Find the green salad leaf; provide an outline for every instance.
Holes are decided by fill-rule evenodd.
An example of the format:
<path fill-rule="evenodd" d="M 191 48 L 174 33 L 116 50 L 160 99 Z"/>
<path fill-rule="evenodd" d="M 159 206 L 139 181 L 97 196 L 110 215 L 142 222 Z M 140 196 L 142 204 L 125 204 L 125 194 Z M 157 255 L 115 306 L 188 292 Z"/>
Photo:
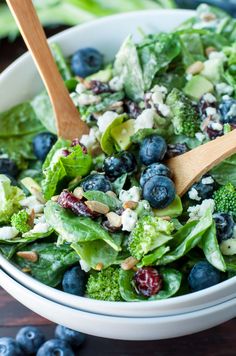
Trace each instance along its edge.
<path fill-rule="evenodd" d="M 181 215 L 183 211 L 183 208 L 181 198 L 178 196 L 176 196 L 176 197 L 172 203 L 167 207 L 163 209 L 154 209 L 154 215 L 160 217 L 168 216 L 172 218 L 175 218 Z"/>
<path fill-rule="evenodd" d="M 119 251 L 120 247 L 107 231 L 103 229 L 99 223 L 95 221 L 88 217 L 79 217 L 71 212 L 61 207 L 56 203 L 52 201 L 47 201 L 45 209 L 45 216 L 46 220 L 50 225 L 61 237 L 65 241 L 69 243 L 78 243 L 91 241 L 98 240 L 102 240 L 112 247 L 114 250 Z"/>
<path fill-rule="evenodd" d="M 109 195 L 103 192 L 99 191 L 88 191 L 83 194 L 83 195 L 87 200 L 91 200 L 96 201 L 102 203 L 106 205 L 111 209 L 109 210 L 115 210 L 120 208 L 121 206 L 121 202 L 115 197 Z"/>
<path fill-rule="evenodd" d="M 127 114 L 122 114 L 114 119 L 108 126 L 105 131 L 102 135 L 100 141 L 101 147 L 104 152 L 109 155 L 116 151 L 115 141 L 114 140 L 111 134 L 111 130 L 115 127 L 121 124 L 128 118 Z"/>
<path fill-rule="evenodd" d="M 202 238 L 201 243 L 202 248 L 204 252 L 205 256 L 209 263 L 211 263 L 214 267 L 223 272 L 227 271 L 226 270 L 226 265 L 224 259 L 220 250 L 216 235 L 216 227 L 214 221 L 212 225 L 207 231 L 206 231 Z"/>
<path fill-rule="evenodd" d="M 31 272 L 30 273 L 34 278 L 43 283 L 49 286 L 54 287 L 59 285 L 65 272 L 69 267 L 74 265 L 79 262 L 79 257 L 77 253 L 72 250 L 70 246 L 65 244 L 60 246 L 60 249 L 54 242 L 36 243 L 38 242 L 23 247 L 23 251 L 35 251 L 38 255 L 38 261 L 35 262 L 31 262 L 16 255 L 13 261 L 21 268 L 29 268 Z"/>
<path fill-rule="evenodd" d="M 52 43 L 50 46 L 53 56 L 58 68 L 61 75 L 64 81 L 70 80 L 72 78 L 72 74 L 69 66 L 65 58 L 59 45 L 55 43 Z"/>
<path fill-rule="evenodd" d="M 236 185 L 236 155 L 232 155 L 231 157 L 225 160 L 217 166 L 216 167 L 212 169 L 210 173 L 217 183 L 223 185 L 227 182 L 231 182 L 235 187 Z"/>
<path fill-rule="evenodd" d="M 56 124 L 54 118 L 54 116 L 52 106 L 50 100 L 46 91 L 43 91 L 43 92 L 39 94 L 34 98 L 32 99 L 31 104 L 33 108 L 36 115 L 36 116 L 47 130 L 55 134 L 57 133 Z"/>
<path fill-rule="evenodd" d="M 170 249 L 170 247 L 165 245 L 162 245 L 153 251 L 153 252 L 146 255 L 142 258 L 141 263 L 140 261 L 137 265 L 138 269 L 139 267 L 148 266 L 154 265 L 156 261 L 164 256 Z"/>
<path fill-rule="evenodd" d="M 176 270 L 171 268 L 166 268 L 164 267 L 160 269 L 160 273 L 163 279 L 163 288 L 157 294 L 152 296 L 148 298 L 138 294 L 133 286 L 133 279 L 135 272 L 131 270 L 128 271 L 120 270 L 120 276 L 119 280 L 120 290 L 121 295 L 124 300 L 129 302 L 134 301 L 149 301 L 165 299 L 175 295 L 178 291 L 181 285 L 182 276 L 180 272 Z"/>

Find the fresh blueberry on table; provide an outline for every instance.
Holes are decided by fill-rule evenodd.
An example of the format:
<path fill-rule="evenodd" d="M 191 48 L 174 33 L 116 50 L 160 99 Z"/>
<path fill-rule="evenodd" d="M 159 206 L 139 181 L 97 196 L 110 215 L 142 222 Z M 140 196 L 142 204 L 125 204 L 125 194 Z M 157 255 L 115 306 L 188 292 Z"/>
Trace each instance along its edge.
<path fill-rule="evenodd" d="M 58 339 L 53 339 L 46 341 L 40 348 L 37 353 L 36 356 L 75 356 L 75 354 L 70 346 L 66 341 Z"/>
<path fill-rule="evenodd" d="M 140 160 L 144 165 L 148 165 L 161 161 L 164 157 L 166 153 L 167 149 L 167 145 L 165 141 L 161 136 L 153 135 L 146 138 L 145 138 L 141 144 L 139 154 Z"/>
<path fill-rule="evenodd" d="M 236 124 L 236 100 L 229 98 L 231 99 L 224 100 L 220 103 L 219 108 L 221 115 L 221 119 L 223 123 Z"/>
<path fill-rule="evenodd" d="M 109 179 L 113 180 L 119 177 L 123 174 L 125 173 L 129 173 L 134 171 L 136 167 L 136 161 L 134 156 L 131 152 L 123 151 L 125 152 L 120 152 L 109 157 L 108 157 L 104 160 L 103 169 L 106 175 Z"/>
<path fill-rule="evenodd" d="M 171 172 L 168 167 L 161 163 L 154 163 L 152 164 L 146 168 L 145 169 L 142 173 L 140 179 L 140 184 L 142 188 L 147 181 L 147 180 L 156 175 L 162 176 L 166 176 L 170 178 L 171 178 Z"/>
<path fill-rule="evenodd" d="M 21 348 L 17 341 L 10 337 L 4 337 L 0 338 L 0 356 L 24 356 L 25 354 Z"/>
<path fill-rule="evenodd" d="M 158 176 L 156 175 L 147 180 L 143 187 L 143 198 L 148 201 L 153 208 L 163 209 L 164 208 L 171 204 L 172 202 L 175 198 L 176 192 L 175 187 L 171 179 L 167 177 L 163 176 Z"/>
<path fill-rule="evenodd" d="M 218 213 L 213 215 L 213 219 L 214 219 L 216 225 L 216 229 L 217 237 L 218 241 L 221 242 L 224 240 L 226 240 L 233 237 L 234 225 L 235 225 L 234 222 L 232 215 L 227 213 Z"/>
<path fill-rule="evenodd" d="M 28 354 L 33 354 L 37 352 L 40 347 L 45 341 L 45 337 L 41 330 L 39 328 L 32 326 L 27 326 L 20 329 L 16 336 L 16 340 L 21 347 L 24 352 Z"/>
<path fill-rule="evenodd" d="M 95 190 L 106 192 L 112 190 L 111 184 L 107 178 L 104 175 L 100 174 L 92 174 L 88 176 L 81 182 L 81 187 L 82 187 L 84 191 Z"/>
<path fill-rule="evenodd" d="M 13 160 L 6 158 L 1 158 L 0 161 L 0 174 L 4 174 L 14 178 L 18 175 L 19 171 L 17 166 L 15 162 Z"/>
<path fill-rule="evenodd" d="M 75 295 L 79 296 L 83 296 L 85 291 L 86 281 L 86 273 L 82 270 L 80 266 L 76 266 L 66 271 L 63 277 L 62 284 L 62 288 L 64 292 Z"/>
<path fill-rule="evenodd" d="M 191 270 L 188 279 L 189 285 L 192 291 L 195 292 L 212 286 L 218 284 L 221 280 L 221 276 L 220 271 L 219 271 L 209 263 L 206 261 L 199 261 L 201 262 L 196 263 Z"/>
<path fill-rule="evenodd" d="M 74 348 L 78 348 L 85 340 L 85 335 L 82 333 L 71 329 L 61 325 L 58 325 L 56 328 L 55 333 L 55 337 L 59 339 L 63 340 L 67 342 Z"/>
<path fill-rule="evenodd" d="M 33 140 L 33 150 L 35 155 L 39 160 L 44 161 L 48 153 L 56 141 L 57 139 L 57 137 L 53 134 L 49 132 L 43 132 L 45 133 L 41 133 L 35 136 Z"/>
<path fill-rule="evenodd" d="M 71 60 L 71 67 L 74 74 L 83 78 L 84 78 L 100 70 L 103 64 L 103 56 L 99 51 L 94 48 L 88 48 L 83 48 L 74 53 Z"/>

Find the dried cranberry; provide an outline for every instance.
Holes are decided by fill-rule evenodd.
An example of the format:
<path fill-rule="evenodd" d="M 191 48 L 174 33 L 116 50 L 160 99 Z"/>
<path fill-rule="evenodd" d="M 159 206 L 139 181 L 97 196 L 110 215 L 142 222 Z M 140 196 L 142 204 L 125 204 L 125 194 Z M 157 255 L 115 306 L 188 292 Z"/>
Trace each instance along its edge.
<path fill-rule="evenodd" d="M 87 149 L 79 140 L 79 138 L 76 138 L 72 140 L 71 147 L 74 147 L 79 145 L 82 149 L 82 152 L 85 154 L 87 154 Z"/>
<path fill-rule="evenodd" d="M 83 216 L 90 217 L 94 218 L 98 216 L 98 214 L 91 211 L 87 206 L 82 200 L 80 200 L 71 193 L 67 191 L 63 191 L 60 195 L 57 202 L 58 202 L 59 205 L 64 208 L 69 209 L 77 215 L 79 216 Z"/>
<path fill-rule="evenodd" d="M 201 119 L 203 119 L 207 117 L 207 113 L 206 112 L 207 108 L 211 107 L 213 108 L 217 108 L 217 102 L 208 102 L 205 98 L 206 96 L 204 95 L 200 100 L 198 104 L 198 111 L 200 115 Z"/>
<path fill-rule="evenodd" d="M 93 93 L 96 94 L 100 94 L 104 93 L 111 92 L 111 90 L 108 84 L 106 83 L 104 83 L 98 80 L 93 80 L 91 81 L 90 82 L 90 87 Z"/>
<path fill-rule="evenodd" d="M 162 279 L 161 275 L 159 273 L 155 268 L 151 267 L 143 267 L 136 272 L 133 279 L 134 281 L 135 287 L 138 293 L 144 296 L 150 297 L 151 296 L 156 294 L 161 290 L 163 282 Z"/>
<path fill-rule="evenodd" d="M 130 100 L 125 100 L 124 103 L 124 111 L 129 114 L 129 116 L 135 119 L 140 115 L 142 110 L 140 108 L 137 103 L 134 102 Z"/>
<path fill-rule="evenodd" d="M 223 135 L 223 131 L 221 130 L 222 131 L 215 130 L 211 128 L 207 127 L 206 131 L 210 139 L 211 140 L 212 140 Z"/>
<path fill-rule="evenodd" d="M 66 157 L 71 154 L 70 153 L 67 149 L 66 149 L 63 149 L 61 153 L 62 153 L 62 156 Z"/>
<path fill-rule="evenodd" d="M 178 143 L 176 144 L 168 144 L 167 147 L 167 152 L 165 156 L 165 159 L 169 159 L 183 154 L 187 152 L 188 149 L 187 148 L 186 144 Z"/>

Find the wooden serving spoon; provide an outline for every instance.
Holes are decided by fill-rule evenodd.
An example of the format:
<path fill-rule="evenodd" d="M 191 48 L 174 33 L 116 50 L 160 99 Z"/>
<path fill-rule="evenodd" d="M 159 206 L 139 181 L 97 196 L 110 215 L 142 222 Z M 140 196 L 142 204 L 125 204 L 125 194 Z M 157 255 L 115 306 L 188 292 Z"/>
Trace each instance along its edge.
<path fill-rule="evenodd" d="M 177 194 L 181 196 L 196 182 L 206 173 L 215 166 L 225 159 L 229 157 L 236 152 L 236 129 L 231 132 L 227 134 L 212 141 L 202 145 L 184 154 L 170 159 L 166 162 L 169 167 L 173 173 L 173 177 L 176 188 Z"/>
<path fill-rule="evenodd" d="M 89 129 L 86 124 L 82 121 L 78 112 L 70 97 L 69 93 L 63 81 L 55 63 L 46 39 L 45 34 L 33 5 L 32 0 L 6 0 L 9 7 L 16 21 L 25 42 L 28 48 L 31 53 L 49 95 L 53 108 L 57 128 L 58 136 L 68 139 L 72 139 L 76 137 L 80 138 L 84 134 L 88 133 Z"/>

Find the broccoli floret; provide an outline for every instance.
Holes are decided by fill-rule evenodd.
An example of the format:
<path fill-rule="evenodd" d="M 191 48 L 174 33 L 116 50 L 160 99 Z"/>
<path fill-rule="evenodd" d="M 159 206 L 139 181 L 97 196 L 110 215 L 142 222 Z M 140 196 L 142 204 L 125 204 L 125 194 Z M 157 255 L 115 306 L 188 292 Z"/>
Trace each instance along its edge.
<path fill-rule="evenodd" d="M 236 213 L 236 189 L 231 183 L 227 183 L 227 184 L 221 187 L 216 191 L 214 192 L 213 197 L 213 198 L 215 202 L 215 210 L 218 212 L 227 213 L 229 212 Z"/>
<path fill-rule="evenodd" d="M 17 212 L 21 209 L 21 207 L 19 203 L 25 196 L 22 190 L 15 186 L 12 186 L 11 183 L 10 179 L 6 176 L 4 175 L 0 175 L 0 224 L 5 223 L 10 221 L 12 215 Z"/>
<path fill-rule="evenodd" d="M 172 238 L 171 234 L 174 229 L 173 223 L 168 221 L 161 218 L 150 216 L 145 216 L 139 220 L 131 234 L 129 240 L 128 248 L 132 256 L 139 260 L 147 253 L 164 244 Z"/>
<path fill-rule="evenodd" d="M 90 274 L 86 287 L 86 295 L 91 298 L 94 299 L 110 301 L 121 301 L 122 299 L 119 288 L 119 268 L 109 267 L 99 272 L 94 272 Z"/>
<path fill-rule="evenodd" d="M 11 219 L 11 225 L 16 228 L 19 232 L 24 233 L 25 233 L 32 229 L 31 228 L 30 224 L 28 223 L 29 219 L 29 214 L 25 211 L 27 210 L 22 210 L 17 213 L 14 214 Z"/>
<path fill-rule="evenodd" d="M 170 107 L 172 115 L 172 122 L 176 135 L 183 134 L 189 137 L 195 137 L 195 133 L 200 130 L 200 122 L 199 117 L 190 99 L 186 96 L 178 89 L 174 88 L 167 97 L 166 104 Z"/>

